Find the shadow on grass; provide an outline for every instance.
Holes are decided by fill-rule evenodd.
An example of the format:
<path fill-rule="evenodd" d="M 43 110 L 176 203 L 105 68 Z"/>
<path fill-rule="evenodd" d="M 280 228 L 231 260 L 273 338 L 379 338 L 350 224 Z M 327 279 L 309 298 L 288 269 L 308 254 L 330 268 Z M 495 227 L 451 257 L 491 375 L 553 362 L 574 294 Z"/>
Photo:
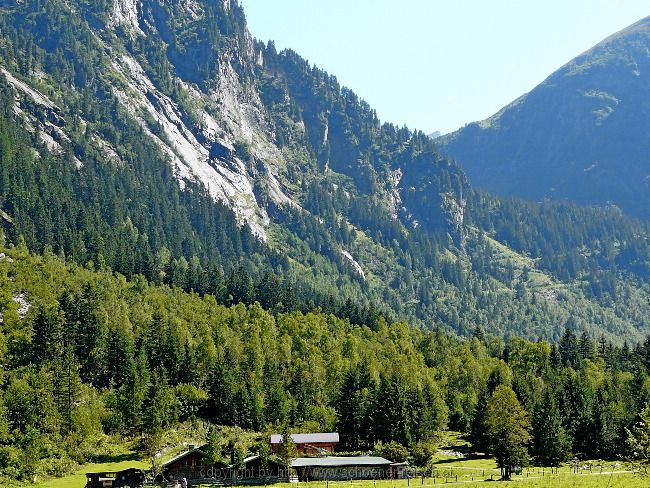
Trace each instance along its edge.
<path fill-rule="evenodd" d="M 99 464 L 113 463 L 117 463 L 129 461 L 141 461 L 142 459 L 141 455 L 136 452 L 128 452 L 130 453 L 111 454 L 99 455 L 94 457 L 93 462 Z"/>
<path fill-rule="evenodd" d="M 486 455 L 475 455 L 471 454 L 463 457 L 455 457 L 447 459 L 439 460 L 435 461 L 435 465 L 457 463 L 462 461 L 475 460 L 487 460 L 492 458 Z M 484 468 L 487 469 L 489 468 Z"/>

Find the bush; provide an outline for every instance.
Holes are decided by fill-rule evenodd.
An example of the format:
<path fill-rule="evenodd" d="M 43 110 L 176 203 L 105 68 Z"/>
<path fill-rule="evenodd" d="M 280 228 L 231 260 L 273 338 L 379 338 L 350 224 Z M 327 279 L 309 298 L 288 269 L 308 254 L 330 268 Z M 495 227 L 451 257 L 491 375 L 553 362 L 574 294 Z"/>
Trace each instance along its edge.
<path fill-rule="evenodd" d="M 411 460 L 414 465 L 420 467 L 426 467 L 431 462 L 433 457 L 437 451 L 436 445 L 429 443 L 419 443 L 412 448 L 411 449 Z"/>
<path fill-rule="evenodd" d="M 18 448 L 11 446 L 0 446 L 0 474 L 4 475 L 10 478 L 17 479 L 20 474 L 20 464 L 21 452 Z"/>
<path fill-rule="evenodd" d="M 394 441 L 390 441 L 392 442 L 386 443 L 378 442 L 375 446 L 375 454 L 379 456 L 383 457 L 393 462 L 400 462 L 407 461 L 410 455 L 409 451 L 406 447 L 399 443 Z"/>
<path fill-rule="evenodd" d="M 71 459 L 66 456 L 58 458 L 48 458 L 41 461 L 41 464 L 45 473 L 51 476 L 56 477 L 61 477 L 72 473 L 78 465 Z"/>

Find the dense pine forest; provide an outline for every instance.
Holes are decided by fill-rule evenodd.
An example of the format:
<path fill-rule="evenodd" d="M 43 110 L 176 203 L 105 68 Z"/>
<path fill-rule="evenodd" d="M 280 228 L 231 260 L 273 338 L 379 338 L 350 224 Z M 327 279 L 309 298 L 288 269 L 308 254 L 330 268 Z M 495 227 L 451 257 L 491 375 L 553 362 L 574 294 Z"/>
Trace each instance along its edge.
<path fill-rule="evenodd" d="M 472 337 L 461 340 L 442 331 L 421 331 L 400 322 L 389 324 L 382 317 L 367 327 L 328 314 L 266 311 L 259 304 L 223 306 L 212 296 L 202 297 L 175 287 L 149 284 L 141 275 L 130 281 L 108 270 L 96 271 L 65 262 L 47 249 L 41 257 L 30 254 L 23 246 L 4 250 L 0 258 L 2 326 L 0 349 L 3 358 L 0 397 L 0 473 L 6 477 L 30 480 L 35 475 L 64 474 L 78 464 L 100 458 L 113 436 L 142 436 L 143 449 L 156 450 L 164 445 L 167 431 L 191 419 L 258 431 L 281 430 L 288 424 L 301 431 L 340 431 L 344 449 L 357 452 L 372 449 L 379 442 L 397 442 L 416 453 L 435 443 L 438 434 L 449 427 L 467 433 L 477 451 L 490 451 L 488 417 L 493 399 L 510 391 L 529 417 L 530 455 L 542 465 L 556 465 L 576 454 L 589 458 L 611 458 L 628 455 L 626 427 L 631 428 L 650 394 L 650 340 L 636 346 L 615 346 L 605 340 L 567 329 L 558 344 L 512 338 L 507 341 L 476 328 Z"/>

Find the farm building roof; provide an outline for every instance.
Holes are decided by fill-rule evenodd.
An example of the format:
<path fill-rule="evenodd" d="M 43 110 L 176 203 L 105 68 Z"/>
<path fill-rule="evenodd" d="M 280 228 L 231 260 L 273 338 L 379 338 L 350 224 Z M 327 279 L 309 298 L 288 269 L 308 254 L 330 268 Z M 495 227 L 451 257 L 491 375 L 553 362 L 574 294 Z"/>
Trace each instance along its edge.
<path fill-rule="evenodd" d="M 305 433 L 291 434 L 291 438 L 294 443 L 299 444 L 330 443 L 339 443 L 339 434 L 336 432 L 331 432 L 329 433 Z M 283 438 L 282 434 L 271 435 L 271 444 L 279 444 L 282 442 Z"/>
<path fill-rule="evenodd" d="M 162 464 L 162 467 L 166 467 L 174 463 L 195 452 L 198 452 L 202 454 L 201 448 L 207 447 L 207 443 L 206 445 L 197 447 L 192 447 L 186 451 L 183 452 L 173 458 Z"/>
<path fill-rule="evenodd" d="M 348 456 L 344 457 L 340 456 L 328 456 L 326 457 L 315 458 L 303 457 L 294 459 L 291 466 L 294 468 L 303 467 L 332 467 L 355 466 L 388 466 L 392 462 L 382 457 L 374 456 Z"/>

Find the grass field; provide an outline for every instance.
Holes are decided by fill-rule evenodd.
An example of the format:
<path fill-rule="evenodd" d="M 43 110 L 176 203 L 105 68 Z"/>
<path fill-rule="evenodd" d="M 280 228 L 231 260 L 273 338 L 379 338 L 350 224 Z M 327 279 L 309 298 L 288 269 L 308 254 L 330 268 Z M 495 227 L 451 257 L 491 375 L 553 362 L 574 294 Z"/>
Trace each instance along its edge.
<path fill-rule="evenodd" d="M 373 483 L 372 481 L 330 482 L 329 486 L 324 482 L 296 483 L 275 485 L 279 488 L 408 488 L 415 488 L 420 487 L 425 488 L 440 487 L 448 485 L 467 486 L 480 486 L 484 484 L 488 486 L 502 486 L 516 488 L 572 488 L 594 488 L 598 487 L 617 488 L 650 488 L 650 480 L 642 479 L 631 474 L 610 474 L 606 475 L 579 475 L 565 476 L 561 475 L 557 477 L 515 479 L 509 482 L 494 482 L 463 480 L 446 482 L 442 480 L 425 479 L 421 485 L 421 480 L 412 480 L 407 484 L 406 480 L 380 481 Z"/>
<path fill-rule="evenodd" d="M 602 487 L 613 488 L 650 488 L 650 479 L 643 479 L 629 472 L 625 465 L 618 466 L 612 463 L 592 464 L 592 470 L 583 469 L 576 473 L 568 465 L 552 473 L 549 468 L 528 468 L 509 482 L 498 482 L 499 472 L 492 459 L 450 459 L 440 459 L 430 477 L 397 480 L 357 481 L 282 483 L 273 485 L 274 488 L 429 488 L 447 485 L 478 486 L 486 482 L 490 485 L 496 484 L 510 487 L 549 488 L 569 487 L 582 488 Z M 135 466 L 145 468 L 147 463 L 135 460 L 123 460 L 121 461 L 86 465 L 74 475 L 28 485 L 11 485 L 11 487 L 32 488 L 82 488 L 85 484 L 85 473 L 91 471 L 109 471 Z M 201 488 L 207 488 L 211 485 L 201 485 Z M 491 477 L 495 482 L 490 482 Z"/>
<path fill-rule="evenodd" d="M 589 488 L 603 487 L 610 488 L 650 488 L 650 478 L 644 479 L 630 472 L 630 468 L 623 464 L 612 462 L 590 461 L 581 461 L 577 473 L 569 464 L 551 472 L 549 468 L 533 467 L 527 468 L 510 482 L 498 482 L 500 473 L 493 458 L 483 457 L 463 458 L 461 453 L 469 451 L 467 441 L 458 432 L 446 432 L 440 440 L 440 450 L 433 459 L 434 464 L 428 476 L 413 476 L 409 479 L 392 480 L 284 483 L 274 484 L 271 488 L 429 488 L 447 485 L 468 486 L 494 485 L 518 488 L 558 488 L 562 487 Z M 82 467 L 73 475 L 30 484 L 4 484 L 0 481 L 0 488 L 84 488 L 86 481 L 85 472 L 114 471 L 131 467 L 150 468 L 149 462 L 141 458 L 130 446 L 122 445 L 101 463 L 88 464 Z M 169 459 L 184 450 L 181 444 L 167 451 L 161 460 Z M 209 485 L 193 486 L 193 488 L 209 488 Z"/>

